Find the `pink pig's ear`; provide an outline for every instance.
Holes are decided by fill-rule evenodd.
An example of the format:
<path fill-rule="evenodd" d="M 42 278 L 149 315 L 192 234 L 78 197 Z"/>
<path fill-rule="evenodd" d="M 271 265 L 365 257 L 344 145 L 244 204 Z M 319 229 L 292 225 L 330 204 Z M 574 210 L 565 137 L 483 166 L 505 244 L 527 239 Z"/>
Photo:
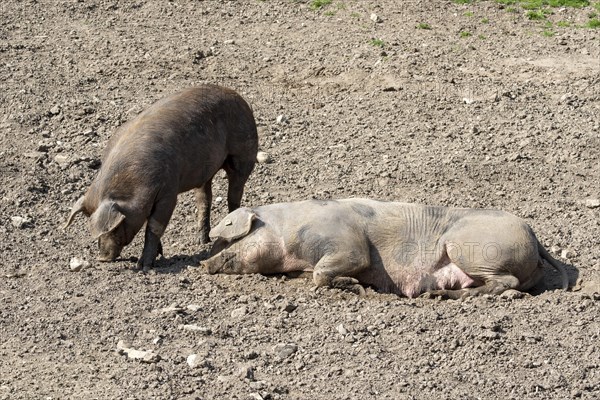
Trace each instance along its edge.
<path fill-rule="evenodd" d="M 211 240 L 222 239 L 228 241 L 238 239 L 248 234 L 251 230 L 252 222 L 256 217 L 256 214 L 248 208 L 239 208 L 225 217 L 221 222 L 210 231 L 209 236 Z"/>

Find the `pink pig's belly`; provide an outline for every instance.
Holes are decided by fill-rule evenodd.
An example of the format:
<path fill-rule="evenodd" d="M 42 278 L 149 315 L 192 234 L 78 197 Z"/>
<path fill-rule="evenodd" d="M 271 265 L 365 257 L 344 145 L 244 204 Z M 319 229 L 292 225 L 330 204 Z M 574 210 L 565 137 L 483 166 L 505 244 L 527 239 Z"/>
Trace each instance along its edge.
<path fill-rule="evenodd" d="M 435 269 L 419 266 L 396 266 L 392 269 L 385 269 L 381 266 L 372 266 L 367 270 L 360 273 L 356 278 L 362 283 L 367 285 L 371 285 L 381 292 L 393 293 L 412 298 L 416 297 L 427 291 L 447 289 L 453 290 L 479 286 L 481 283 L 471 277 L 463 271 L 455 264 L 451 262 L 447 264 Z"/>

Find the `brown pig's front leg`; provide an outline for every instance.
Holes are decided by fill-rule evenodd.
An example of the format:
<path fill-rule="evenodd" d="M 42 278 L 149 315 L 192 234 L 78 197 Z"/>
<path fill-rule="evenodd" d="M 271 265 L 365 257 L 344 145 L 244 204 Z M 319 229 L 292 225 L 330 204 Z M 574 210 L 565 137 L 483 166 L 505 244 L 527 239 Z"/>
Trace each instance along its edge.
<path fill-rule="evenodd" d="M 250 175 L 254 167 L 254 158 L 251 160 L 245 160 L 241 157 L 230 157 L 223 166 L 227 174 L 228 180 L 228 209 L 230 213 L 240 207 L 244 189 L 244 186 Z"/>
<path fill-rule="evenodd" d="M 162 199 L 156 203 L 146 225 L 144 247 L 140 258 L 136 267 L 146 269 L 152 267 L 158 254 L 162 254 L 162 245 L 160 239 L 164 232 L 172 214 L 176 204 L 177 196 L 173 195 Z"/>

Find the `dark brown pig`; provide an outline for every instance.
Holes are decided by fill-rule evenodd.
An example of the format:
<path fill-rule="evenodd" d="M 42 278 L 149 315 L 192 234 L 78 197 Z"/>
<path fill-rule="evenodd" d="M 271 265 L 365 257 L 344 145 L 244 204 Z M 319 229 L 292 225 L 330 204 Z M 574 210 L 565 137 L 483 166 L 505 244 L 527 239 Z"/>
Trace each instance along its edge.
<path fill-rule="evenodd" d="M 123 247 L 129 243 L 146 222 L 144 248 L 137 267 L 150 267 L 162 248 L 160 240 L 175 207 L 179 193 L 194 189 L 197 205 L 201 244 L 209 241 L 212 178 L 219 169 L 225 169 L 229 183 L 227 200 L 230 213 L 240 206 L 244 185 L 255 165 L 258 143 L 256 126 L 252 111 L 248 104 L 234 91 L 214 85 L 204 85 L 186 90 L 161 100 L 121 127 L 109 142 L 102 159 L 102 166 L 87 192 L 74 205 L 64 228 L 69 226 L 77 213 L 81 212 L 90 217 L 89 225 L 93 238 L 98 240 L 100 261 L 110 261 L 119 256 Z"/>
<path fill-rule="evenodd" d="M 539 242 L 525 221 L 509 213 L 493 210 L 446 208 L 394 202 L 386 202 L 364 199 L 315 200 L 267 205 L 252 209 L 241 208 L 231 213 L 210 231 L 210 235 L 215 241 L 211 258 L 204 262 L 210 273 L 261 273 L 266 274 L 311 271 L 316 286 L 344 287 L 359 292 L 363 290 L 358 283 L 372 286 L 383 292 L 389 292 L 410 297 L 422 295 L 454 298 L 482 294 L 499 294 L 507 290 L 527 290 L 535 285 L 542 276 L 543 260 L 562 273 L 563 289 L 568 286 L 568 277 L 562 265 L 552 258 Z"/>

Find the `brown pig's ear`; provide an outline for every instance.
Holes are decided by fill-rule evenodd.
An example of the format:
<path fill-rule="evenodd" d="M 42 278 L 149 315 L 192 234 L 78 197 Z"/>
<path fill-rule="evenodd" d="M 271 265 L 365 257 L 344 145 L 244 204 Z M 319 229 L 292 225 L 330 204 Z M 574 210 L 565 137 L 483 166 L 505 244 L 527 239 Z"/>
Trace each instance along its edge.
<path fill-rule="evenodd" d="M 71 212 L 67 220 L 63 226 L 62 228 L 65 229 L 69 227 L 77 214 L 84 211 L 84 206 L 83 204 L 85 200 L 85 196 L 81 196 L 76 202 L 73 206 L 71 210 Z"/>
<path fill-rule="evenodd" d="M 117 228 L 125 219 L 125 216 L 115 202 L 106 200 L 102 202 L 96 211 L 91 215 L 90 226 L 91 233 L 94 240 L 105 234 L 110 232 Z"/>
<path fill-rule="evenodd" d="M 247 208 L 240 208 L 226 216 L 221 222 L 210 231 L 209 236 L 212 241 L 220 238 L 229 241 L 241 238 L 249 233 L 252 225 L 252 221 L 256 218 L 256 214 Z"/>

